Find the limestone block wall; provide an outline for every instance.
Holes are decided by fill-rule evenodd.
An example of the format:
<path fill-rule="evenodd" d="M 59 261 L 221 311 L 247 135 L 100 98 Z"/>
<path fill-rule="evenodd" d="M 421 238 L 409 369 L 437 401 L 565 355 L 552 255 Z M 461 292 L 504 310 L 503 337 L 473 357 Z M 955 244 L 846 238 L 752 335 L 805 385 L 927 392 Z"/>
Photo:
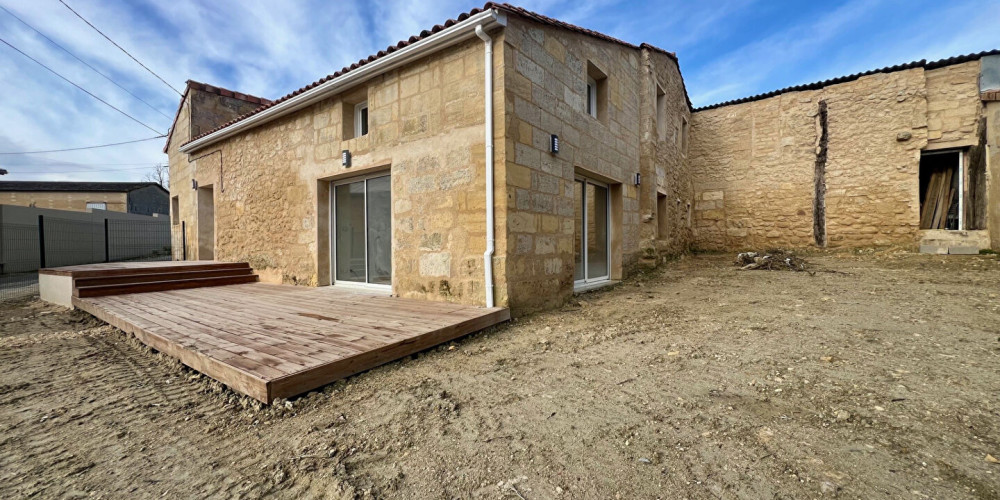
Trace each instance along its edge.
<path fill-rule="evenodd" d="M 693 246 L 697 249 L 723 249 L 772 245 L 807 246 L 813 242 L 812 228 L 813 173 L 817 143 L 816 119 L 818 100 L 815 92 L 801 92 L 743 104 L 696 112 L 692 115 L 690 166 L 695 195 L 693 210 Z"/>
<path fill-rule="evenodd" d="M 813 215 L 815 167 L 820 135 L 818 112 L 820 100 L 828 105 L 828 155 L 825 168 L 826 187 L 825 200 L 827 245 L 832 246 L 915 245 L 919 224 L 919 151 L 928 145 L 928 87 L 923 68 L 914 69 L 876 74 L 816 90 L 786 93 L 766 99 L 696 112 L 693 116 L 691 166 L 696 198 L 694 247 L 708 249 L 799 247 L 814 245 Z M 960 135 L 967 117 L 955 122 L 942 122 L 941 137 Z M 975 110 L 965 105 L 964 112 L 975 116 Z"/>
<path fill-rule="evenodd" d="M 926 84 L 928 139 L 927 149 L 941 149 L 976 145 L 980 142 L 977 133 L 977 121 L 982 111 L 982 103 L 979 92 L 980 61 L 976 60 L 925 71 Z"/>
<path fill-rule="evenodd" d="M 520 312 L 560 305 L 573 291 L 575 211 L 574 176 L 584 175 L 609 184 L 612 195 L 611 237 L 612 241 L 611 278 L 619 278 L 639 261 L 640 221 L 638 190 L 630 180 L 639 170 L 639 112 L 642 84 L 640 51 L 512 16 L 505 30 L 504 63 L 506 70 L 506 120 L 508 241 L 507 273 L 511 307 Z M 604 93 L 598 92 L 599 119 L 586 114 L 586 86 L 589 63 L 606 76 Z M 550 153 L 550 135 L 557 134 L 561 141 L 559 154 Z"/>
<path fill-rule="evenodd" d="M 987 194 L 988 200 L 1000 200 L 1000 99 L 1000 95 L 985 103 L 984 110 L 987 125 L 986 130 L 986 149 L 988 168 L 986 173 L 987 185 Z M 991 248 L 995 251 L 1000 251 L 1000 202 L 994 201 L 987 205 L 987 227 L 991 240 Z"/>
<path fill-rule="evenodd" d="M 108 211 L 127 212 L 127 194 L 111 192 L 33 192 L 0 192 L 0 204 L 61 210 L 79 211 L 83 212 L 87 210 L 87 203 L 105 203 Z"/>
<path fill-rule="evenodd" d="M 233 119 L 257 108 L 261 104 L 236 98 L 223 96 L 191 87 L 189 98 L 191 102 L 190 127 L 190 137 L 197 136 Z"/>
<path fill-rule="evenodd" d="M 179 151 L 179 147 L 201 133 L 211 130 L 241 115 L 256 109 L 261 104 L 202 90 L 197 87 L 188 87 L 177 113 L 166 149 L 170 170 L 171 187 L 170 192 L 171 199 L 177 198 L 177 214 L 172 213 L 172 245 L 175 260 L 181 260 L 185 255 L 190 259 L 206 259 L 214 256 L 199 254 L 198 200 L 197 193 L 192 187 L 191 180 L 196 178 L 190 164 L 191 160 L 199 155 L 190 156 Z M 184 239 L 181 234 L 182 226 L 187 233 Z M 171 212 L 175 208 L 171 202 Z M 185 241 L 187 249 L 185 254 Z"/>
<path fill-rule="evenodd" d="M 215 259 L 249 262 L 266 280 L 305 285 L 330 285 L 330 217 L 329 196 L 331 183 L 377 172 L 388 172 L 391 176 L 392 196 L 393 292 L 402 296 L 480 304 L 484 303 L 483 254 L 485 247 L 485 205 L 483 43 L 478 37 L 381 76 L 353 89 L 193 153 L 192 170 L 177 169 L 189 179 L 172 177 L 172 185 L 189 186 L 191 176 L 202 186 L 213 186 L 215 201 Z M 367 99 L 369 107 L 369 134 L 355 139 L 349 121 L 355 103 Z M 503 251 L 494 259 L 498 304 L 507 304 Z M 495 73 L 496 135 L 503 134 L 502 70 Z M 498 207 L 505 205 L 504 151 L 496 151 Z M 499 209 L 496 236 L 498 248 L 506 248 L 505 216 Z M 503 32 L 496 32 L 495 66 L 502 60 Z M 340 152 L 351 150 L 352 166 L 342 167 Z"/>
<path fill-rule="evenodd" d="M 641 257 L 655 263 L 667 257 L 681 253 L 688 249 L 691 239 L 690 209 L 693 203 L 693 191 L 683 136 L 685 127 L 690 128 L 691 114 L 682 77 L 676 59 L 653 49 L 642 49 L 645 71 L 640 110 L 642 131 L 640 152 L 643 182 L 640 189 Z M 658 109 L 658 96 L 662 92 L 663 110 Z"/>

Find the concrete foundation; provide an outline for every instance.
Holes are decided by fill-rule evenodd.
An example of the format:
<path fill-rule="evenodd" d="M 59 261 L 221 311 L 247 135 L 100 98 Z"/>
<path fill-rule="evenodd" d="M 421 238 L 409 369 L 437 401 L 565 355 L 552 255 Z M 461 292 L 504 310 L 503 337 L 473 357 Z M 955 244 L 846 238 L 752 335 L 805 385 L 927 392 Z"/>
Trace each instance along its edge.
<path fill-rule="evenodd" d="M 73 279 L 71 276 L 64 276 L 39 273 L 39 286 L 40 298 L 44 301 L 72 309 L 74 308 L 72 301 Z"/>

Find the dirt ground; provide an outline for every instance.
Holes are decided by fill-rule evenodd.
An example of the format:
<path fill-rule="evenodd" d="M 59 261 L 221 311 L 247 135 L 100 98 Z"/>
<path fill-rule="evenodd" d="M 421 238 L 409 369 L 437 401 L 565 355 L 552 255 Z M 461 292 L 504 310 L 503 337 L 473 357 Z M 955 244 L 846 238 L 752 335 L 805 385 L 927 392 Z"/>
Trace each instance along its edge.
<path fill-rule="evenodd" d="M 263 408 L 85 315 L 34 302 L 0 308 L 0 497 L 177 498 L 660 498 L 1000 498 L 1000 436 L 1000 261 L 995 256 L 947 257 L 884 252 L 815 254 L 806 256 L 814 272 L 737 271 L 730 256 L 689 256 L 610 289 L 586 294 L 560 310 L 529 316 L 359 375 L 294 400 Z"/>

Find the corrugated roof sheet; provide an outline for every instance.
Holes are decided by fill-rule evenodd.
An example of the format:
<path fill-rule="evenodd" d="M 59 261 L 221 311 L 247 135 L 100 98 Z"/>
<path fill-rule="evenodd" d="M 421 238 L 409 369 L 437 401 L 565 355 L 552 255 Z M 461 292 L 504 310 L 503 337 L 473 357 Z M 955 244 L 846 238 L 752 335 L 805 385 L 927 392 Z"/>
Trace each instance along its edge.
<path fill-rule="evenodd" d="M 953 57 L 929 62 L 925 60 L 920 60 L 898 65 L 881 68 L 868 71 L 812 83 L 793 86 L 747 97 L 722 102 L 697 108 L 693 111 L 708 110 L 726 106 L 756 101 L 765 99 L 786 93 L 809 90 L 817 90 L 832 85 L 853 81 L 865 76 L 881 73 L 887 73 L 918 68 L 929 70 L 976 60 L 986 56 L 1000 54 L 1000 49 L 993 50 Z"/>
<path fill-rule="evenodd" d="M 129 192 L 137 189 L 154 186 L 164 189 L 158 183 L 152 182 L 75 182 L 53 181 L 0 181 L 0 192 L 19 192 L 26 191 L 45 192 L 64 191 L 85 192 Z"/>

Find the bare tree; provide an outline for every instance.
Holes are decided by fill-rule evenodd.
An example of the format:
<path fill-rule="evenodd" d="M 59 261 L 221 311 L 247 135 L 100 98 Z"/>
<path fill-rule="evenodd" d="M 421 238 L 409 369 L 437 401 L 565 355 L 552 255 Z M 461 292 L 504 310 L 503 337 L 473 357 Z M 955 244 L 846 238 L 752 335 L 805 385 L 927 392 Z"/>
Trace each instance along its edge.
<path fill-rule="evenodd" d="M 152 171 L 146 173 L 143 177 L 143 181 L 148 182 L 154 182 L 159 184 L 165 189 L 169 189 L 169 169 L 168 165 L 162 164 L 157 164 Z"/>

